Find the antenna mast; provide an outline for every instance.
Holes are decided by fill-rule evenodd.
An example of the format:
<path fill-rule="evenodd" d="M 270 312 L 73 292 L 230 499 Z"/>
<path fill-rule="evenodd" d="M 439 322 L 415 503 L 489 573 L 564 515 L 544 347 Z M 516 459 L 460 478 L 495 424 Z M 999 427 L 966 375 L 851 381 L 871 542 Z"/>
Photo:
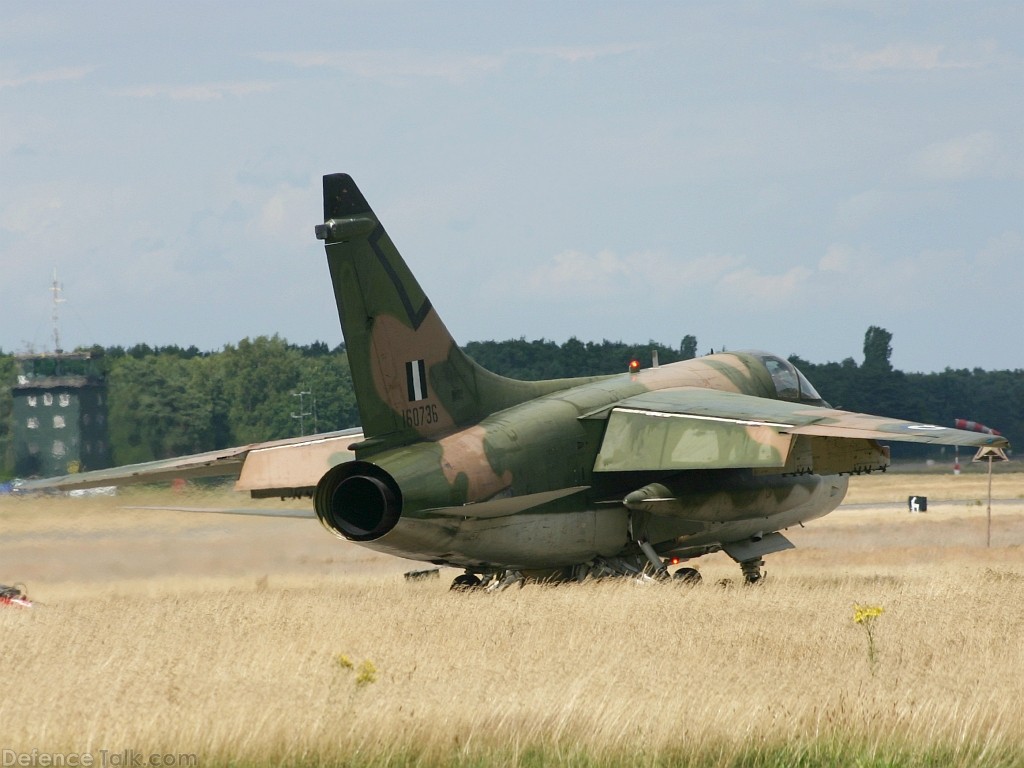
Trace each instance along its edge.
<path fill-rule="evenodd" d="M 53 330 L 54 348 L 56 354 L 61 354 L 63 351 L 61 347 L 59 321 L 59 305 L 67 300 L 62 297 L 62 287 L 57 279 L 57 271 L 55 267 L 53 274 L 53 279 L 51 289 L 53 296 L 52 319 Z"/>

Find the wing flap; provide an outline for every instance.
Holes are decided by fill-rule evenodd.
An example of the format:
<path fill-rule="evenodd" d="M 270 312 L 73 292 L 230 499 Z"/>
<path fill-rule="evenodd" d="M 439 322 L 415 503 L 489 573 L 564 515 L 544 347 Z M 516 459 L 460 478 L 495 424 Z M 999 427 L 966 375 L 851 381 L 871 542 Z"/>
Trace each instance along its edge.
<path fill-rule="evenodd" d="M 1008 446 L 1005 437 L 747 395 L 692 387 L 681 387 L 654 391 L 621 400 L 609 413 L 605 435 L 594 466 L 595 471 L 620 471 L 749 468 L 780 471 L 855 472 L 884 467 L 887 461 L 875 440 L 974 446 Z M 803 460 L 803 455 L 814 456 L 814 470 Z M 800 449 L 794 452 L 794 438 L 803 438 Z"/>
<path fill-rule="evenodd" d="M 593 469 L 598 472 L 673 469 L 778 468 L 785 466 L 793 439 L 791 435 L 781 433 L 774 425 L 758 422 L 617 407 L 610 414 L 603 442 Z"/>

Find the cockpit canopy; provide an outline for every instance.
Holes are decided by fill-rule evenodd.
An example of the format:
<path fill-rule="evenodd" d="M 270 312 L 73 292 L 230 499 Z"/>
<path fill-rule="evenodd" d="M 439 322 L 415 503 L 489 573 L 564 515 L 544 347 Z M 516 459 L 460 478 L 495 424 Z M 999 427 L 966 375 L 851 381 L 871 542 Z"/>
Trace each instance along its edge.
<path fill-rule="evenodd" d="M 774 355 L 758 352 L 754 354 L 765 366 L 775 386 L 778 398 L 783 400 L 815 406 L 829 407 L 802 373 L 789 361 Z"/>

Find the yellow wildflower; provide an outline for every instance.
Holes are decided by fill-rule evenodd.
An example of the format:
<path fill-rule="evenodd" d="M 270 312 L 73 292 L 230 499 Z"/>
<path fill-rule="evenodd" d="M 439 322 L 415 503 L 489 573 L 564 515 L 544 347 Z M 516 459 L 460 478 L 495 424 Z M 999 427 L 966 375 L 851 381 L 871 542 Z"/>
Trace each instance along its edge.
<path fill-rule="evenodd" d="M 363 661 L 360 665 L 356 679 L 357 686 L 361 686 L 366 684 L 375 682 L 377 678 L 377 670 L 374 664 L 368 659 Z"/>
<path fill-rule="evenodd" d="M 346 669 L 350 669 L 354 668 L 354 664 L 351 658 L 347 654 L 341 653 L 336 656 L 336 662 L 339 667 Z"/>
<path fill-rule="evenodd" d="M 883 607 L 879 606 L 874 606 L 855 604 L 854 609 L 854 621 L 858 624 L 863 624 L 868 622 L 881 615 L 884 611 Z"/>

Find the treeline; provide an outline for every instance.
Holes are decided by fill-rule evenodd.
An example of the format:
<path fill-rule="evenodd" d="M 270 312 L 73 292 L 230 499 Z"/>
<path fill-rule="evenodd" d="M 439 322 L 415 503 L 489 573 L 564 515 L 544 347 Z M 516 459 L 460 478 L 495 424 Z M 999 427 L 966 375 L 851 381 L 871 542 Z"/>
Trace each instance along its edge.
<path fill-rule="evenodd" d="M 947 369 L 936 373 L 904 373 L 891 366 L 892 334 L 881 328 L 871 326 L 865 334 L 863 363 L 859 365 L 851 358 L 836 363 L 814 364 L 791 355 L 790 360 L 801 369 L 826 400 L 838 408 L 952 427 L 956 419 L 972 420 L 998 430 L 1014 445 L 1022 445 L 1024 438 L 1024 370 Z M 891 452 L 895 459 L 927 456 L 953 449 L 903 443 L 890 443 Z M 973 453 L 968 449 L 963 455 L 969 458 Z"/>
<path fill-rule="evenodd" d="M 133 463 L 298 435 L 358 426 L 358 415 L 344 346 L 332 348 L 321 342 L 299 347 L 276 336 L 247 339 L 216 352 L 202 352 L 196 348 L 135 346 L 91 349 L 108 383 L 108 419 L 113 457 L 117 464 Z M 818 363 L 791 358 L 828 402 L 839 408 L 951 426 L 955 418 L 968 418 L 999 429 L 1013 442 L 1024 440 L 1024 371 L 946 370 L 940 373 L 908 374 L 891 368 L 891 333 L 872 326 L 865 335 L 864 360 Z M 632 358 L 649 367 L 654 350 L 661 365 L 697 356 L 697 339 L 686 335 L 677 348 L 656 343 L 582 342 L 575 338 L 561 344 L 546 339 L 472 342 L 465 350 L 485 368 L 512 378 L 541 379 L 623 372 Z M 14 461 L 10 454 L 11 390 L 8 386 L 0 387 L 0 477 L 10 477 Z M 0 354 L 0 381 L 14 383 L 17 371 L 13 356 Z M 921 447 L 892 444 L 895 458 L 927 455 Z"/>
<path fill-rule="evenodd" d="M 948 369 L 935 373 L 904 373 L 891 367 L 892 333 L 873 325 L 865 333 L 862 364 L 849 357 L 841 362 L 813 363 L 792 354 L 789 359 L 806 375 L 824 399 L 836 408 L 953 427 L 954 419 L 963 418 L 983 423 L 1002 432 L 1014 444 L 1024 446 L 1024 370 L 985 371 L 981 369 Z M 645 368 L 650 364 L 652 351 L 657 349 L 659 362 L 666 363 L 696 357 L 697 339 L 687 335 L 676 350 L 654 342 L 643 345 L 604 342 L 597 344 L 571 339 L 562 346 L 550 341 L 473 342 L 466 347 L 467 352 L 488 369 L 513 378 L 551 378 L 616 372 L 624 370 L 630 359 L 637 358 Z M 892 456 L 897 459 L 933 456 L 944 450 L 926 445 L 891 443 Z"/>
<path fill-rule="evenodd" d="M 244 340 L 213 354 L 180 347 L 93 348 L 97 371 L 106 377 L 110 445 L 116 464 L 134 463 L 291 436 L 333 430 L 359 424 L 347 358 L 342 347 L 332 349 L 322 343 L 297 347 L 276 336 Z M 5 386 L 0 391 L 0 456 L 4 457 L 0 476 L 10 476 L 13 466 L 10 445 L 11 390 Z M 0 377 L 13 384 L 17 377 L 14 357 L 0 354 Z"/>
<path fill-rule="evenodd" d="M 671 348 L 653 341 L 643 344 L 627 344 L 620 342 L 585 342 L 572 338 L 560 345 L 553 341 L 541 339 L 532 341 L 519 340 L 471 342 L 463 348 L 474 360 L 487 369 L 508 377 L 525 380 L 536 380 L 605 374 L 626 371 L 630 361 L 636 359 L 645 367 L 649 366 L 653 355 L 657 353 L 659 364 L 665 364 L 697 357 L 697 339 L 689 335 L 683 338 L 678 348 Z"/>
<path fill-rule="evenodd" d="M 191 354 L 191 350 L 167 349 L 139 357 L 130 350 L 120 356 L 116 350 L 104 356 L 108 383 L 108 415 L 111 445 L 116 463 L 132 463 L 316 432 L 328 431 L 359 424 L 347 358 L 342 349 L 331 351 L 324 345 L 297 347 L 276 336 L 244 340 L 213 354 Z"/>

